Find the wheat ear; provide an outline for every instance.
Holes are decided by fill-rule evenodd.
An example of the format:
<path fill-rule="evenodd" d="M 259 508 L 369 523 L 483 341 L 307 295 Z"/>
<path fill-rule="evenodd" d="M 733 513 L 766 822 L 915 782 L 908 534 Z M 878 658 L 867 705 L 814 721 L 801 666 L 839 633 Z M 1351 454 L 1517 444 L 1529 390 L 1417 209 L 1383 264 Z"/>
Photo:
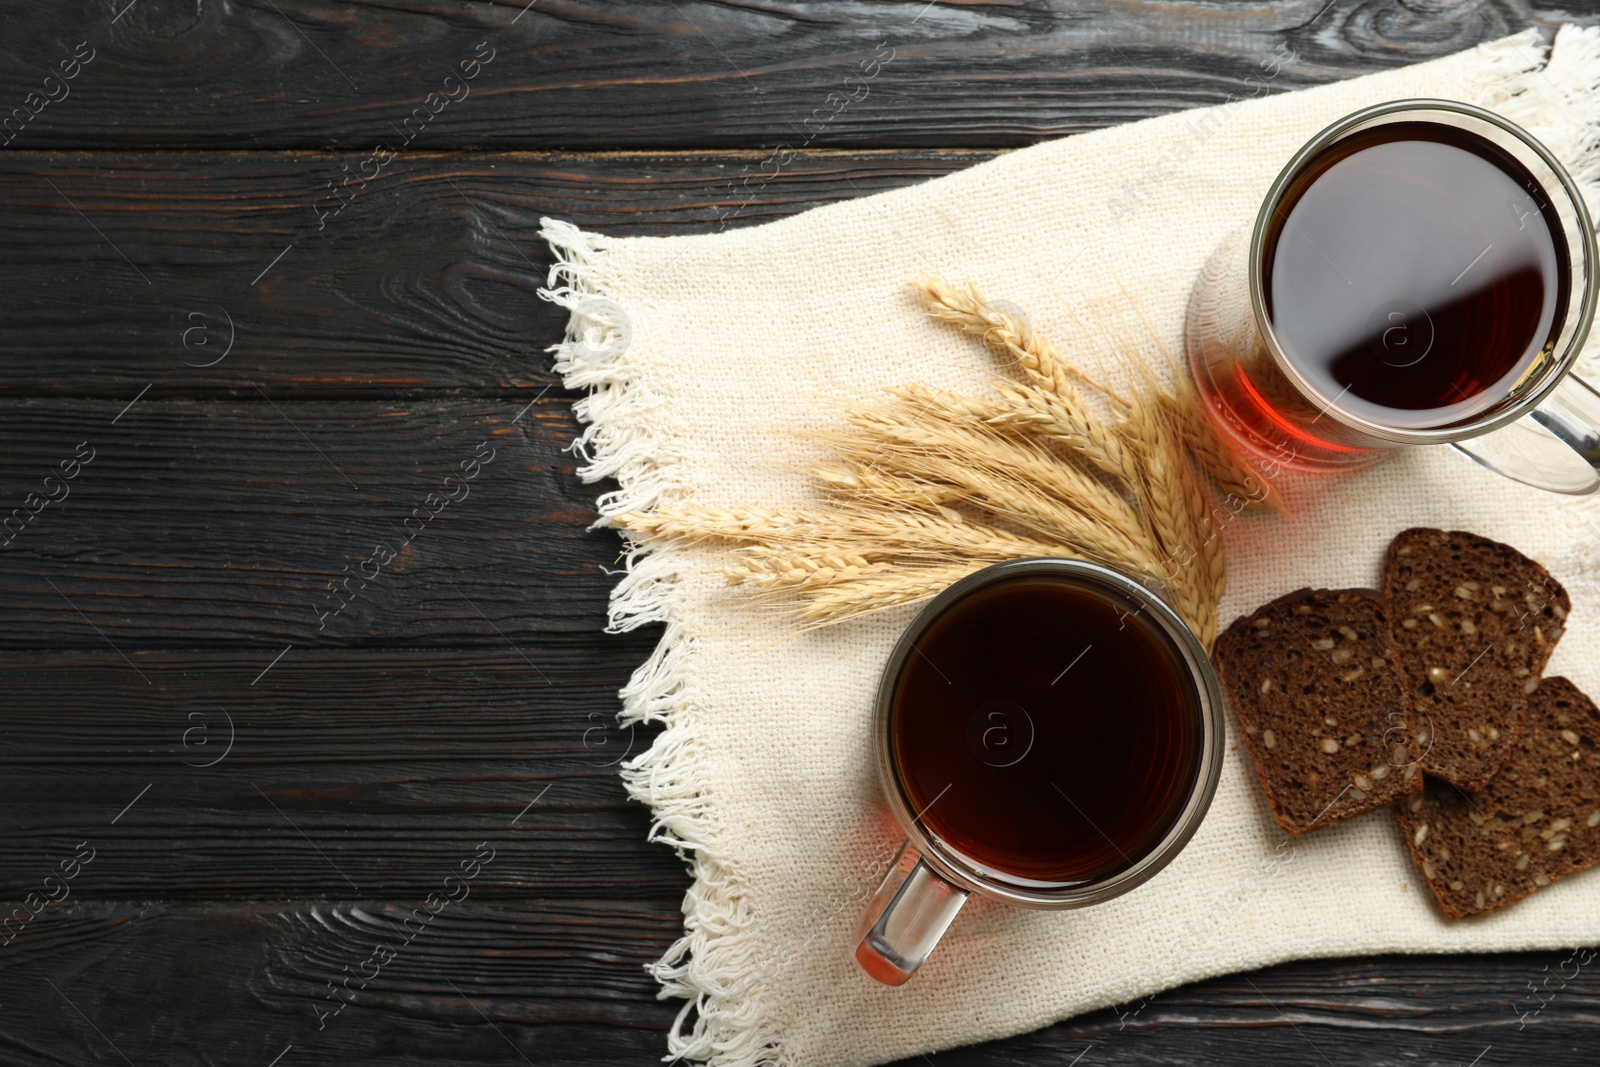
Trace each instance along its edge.
<path fill-rule="evenodd" d="M 913 283 L 921 301 L 933 316 L 979 336 L 986 342 L 1008 352 L 1039 387 L 1064 399 L 1077 398 L 1073 378 L 1096 389 L 1121 406 L 1127 406 L 1127 400 L 1068 361 L 1054 344 L 1034 330 L 1026 318 L 1019 318 L 994 307 L 971 282 L 965 292 L 936 277 L 924 275 Z"/>
<path fill-rule="evenodd" d="M 787 550 L 761 547 L 743 550 L 738 560 L 724 569 L 729 585 L 743 585 L 771 591 L 810 591 L 818 587 L 870 577 L 888 580 L 911 569 L 966 564 L 984 565 L 1011 559 L 1044 557 L 1083 558 L 1077 552 L 1024 538 L 986 526 L 959 544 L 952 539 L 931 538 L 921 542 L 872 550 L 859 550 L 860 540 L 842 540 L 834 543 L 802 542 Z"/>
<path fill-rule="evenodd" d="M 1063 443 L 1103 472 L 1124 482 L 1131 482 L 1138 476 L 1135 464 L 1113 423 L 1109 426 L 1086 409 L 1065 403 L 1058 397 L 1040 388 L 999 383 L 995 388 L 1001 399 L 1000 410 L 985 420 L 992 426 L 1020 430 Z"/>
<path fill-rule="evenodd" d="M 1193 513 L 1185 505 L 1185 460 L 1154 396 L 1131 407 L 1125 426 L 1134 447 L 1138 450 L 1142 476 L 1136 488 L 1163 550 L 1159 568 L 1173 606 L 1205 643 L 1208 628 L 1214 633 L 1214 603 L 1208 607 L 1205 585 L 1199 580 L 1205 568 L 1200 559 L 1205 536 L 1195 525 Z"/>
<path fill-rule="evenodd" d="M 1198 606 L 1195 631 L 1208 652 L 1214 643 L 1218 629 L 1218 608 L 1226 586 L 1226 567 L 1220 531 L 1212 520 L 1212 513 L 1194 459 L 1195 453 L 1189 448 L 1176 421 L 1168 414 L 1169 439 L 1176 445 L 1172 459 L 1179 468 L 1178 481 L 1182 489 L 1181 503 L 1191 544 L 1196 553 L 1189 583 L 1195 588 L 1195 600 Z"/>
<path fill-rule="evenodd" d="M 857 580 L 865 576 L 893 573 L 895 569 L 892 564 L 872 561 L 859 554 L 829 553 L 773 554 L 759 550 L 744 552 L 738 561 L 728 566 L 724 572 L 730 585 L 745 585 L 765 590 L 792 590 L 808 589 L 843 581 Z"/>
<path fill-rule="evenodd" d="M 881 409 L 852 413 L 855 420 L 891 446 L 892 461 L 898 468 L 930 480 L 944 480 L 964 491 L 967 500 L 1091 556 L 1113 562 L 1149 561 L 1151 554 L 1149 544 L 1131 508 L 1112 491 L 1080 472 L 1020 443 L 1000 438 L 974 427 L 961 428 L 939 424 L 921 412 L 924 424 L 913 422 L 902 412 Z M 859 442 L 877 452 L 886 451 L 882 443 Z M 853 447 L 848 440 L 839 442 L 842 450 Z"/>
<path fill-rule="evenodd" d="M 1023 536 L 1004 529 L 950 515 L 898 508 L 851 506 L 825 509 L 736 507 L 721 508 L 689 505 L 647 513 L 631 513 L 615 517 L 615 525 L 663 540 L 696 543 L 712 540 L 732 542 L 790 556 L 803 551 L 859 556 L 871 562 L 906 556 L 924 556 L 945 559 L 964 557 L 994 560 L 1064 554 L 1067 550 L 1057 544 Z"/>
<path fill-rule="evenodd" d="M 816 469 L 814 474 L 826 489 L 842 498 L 857 497 L 889 504 L 941 506 L 962 501 L 964 494 L 951 486 L 897 473 L 886 473 L 875 463 L 852 461 L 842 466 L 829 466 Z"/>
<path fill-rule="evenodd" d="M 814 521 L 815 512 L 809 509 L 744 506 L 718 508 L 686 503 L 678 507 L 618 514 L 609 518 L 609 526 L 658 539 L 691 542 L 722 540 L 757 542 L 787 536 L 786 531 Z"/>
<path fill-rule="evenodd" d="M 1200 406 L 1202 402 L 1194 389 L 1188 386 L 1177 396 L 1163 395 L 1162 405 L 1190 449 L 1190 453 L 1201 467 L 1208 472 L 1225 494 L 1239 501 L 1243 507 L 1257 509 L 1265 508 L 1284 515 L 1287 510 L 1281 498 L 1266 479 L 1250 471 L 1244 461 L 1222 440 L 1210 417 Z"/>
<path fill-rule="evenodd" d="M 1167 549 L 1158 569 L 1175 606 L 1209 653 L 1217 632 L 1217 614 L 1226 579 L 1223 543 L 1211 520 L 1209 504 L 1180 425 L 1172 418 L 1166 395 L 1155 389 L 1130 409 L 1126 431 L 1138 442 L 1141 476 L 1135 488 L 1143 503 L 1148 524 Z"/>
<path fill-rule="evenodd" d="M 1252 474 L 1245 460 L 1228 441 L 1202 400 L 1192 378 L 1163 341 L 1160 333 L 1123 287 L 1123 293 L 1168 366 L 1174 371 L 1175 395 L 1158 388 L 1156 395 L 1173 428 L 1188 446 L 1188 454 L 1201 469 L 1209 473 L 1226 495 L 1238 501 L 1241 508 L 1266 508 L 1281 514 L 1287 511 L 1281 498 L 1265 480 Z"/>
<path fill-rule="evenodd" d="M 986 416 L 993 424 L 1027 428 L 1065 443 L 1103 471 L 1127 480 L 1135 474 L 1120 440 L 1088 406 L 1072 381 L 1075 377 L 1103 393 L 1118 410 L 1125 410 L 1130 402 L 1070 364 L 1050 341 L 1027 324 L 991 306 L 974 286 L 964 293 L 939 279 L 925 276 L 915 283 L 926 308 L 935 317 L 958 326 L 1010 354 L 1029 377 L 1032 386 L 996 386 L 1004 403 L 1003 410 Z M 975 417 L 986 417 L 974 410 Z"/>
<path fill-rule="evenodd" d="M 1050 492 L 1115 525 L 1127 525 L 1133 515 L 1118 492 L 1054 456 L 1013 439 L 1005 405 L 986 400 L 976 400 L 914 384 L 888 391 L 903 403 L 867 409 L 856 422 L 877 438 L 892 434 L 896 440 L 921 447 L 924 443 L 910 428 L 930 428 L 934 420 L 943 424 L 949 446 L 958 438 L 969 442 L 975 460 L 986 461 L 991 468 L 1014 473 L 1019 480 L 1047 488 Z M 1114 430 L 1095 428 L 1094 438 L 1115 438 L 1122 465 L 1129 460 Z M 1046 430 L 1035 435 L 1069 444 L 1063 435 Z M 1092 460 L 1085 447 L 1074 450 Z"/>
<path fill-rule="evenodd" d="M 850 581 L 813 588 L 798 606 L 798 614 L 805 619 L 832 622 L 854 618 L 890 608 L 929 599 L 937 595 L 954 582 L 986 565 L 982 560 L 925 567 L 909 567 L 894 573 L 875 574 Z"/>

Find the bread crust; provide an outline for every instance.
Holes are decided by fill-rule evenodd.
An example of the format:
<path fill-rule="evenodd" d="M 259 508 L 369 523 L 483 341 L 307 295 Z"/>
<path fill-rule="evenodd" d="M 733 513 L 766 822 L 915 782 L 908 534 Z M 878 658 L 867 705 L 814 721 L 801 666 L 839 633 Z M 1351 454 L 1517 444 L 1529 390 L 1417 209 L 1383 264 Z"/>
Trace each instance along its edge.
<path fill-rule="evenodd" d="M 1274 820 L 1288 833 L 1303 833 L 1380 808 L 1421 788 L 1422 775 L 1410 753 L 1404 671 L 1395 658 L 1384 604 L 1377 591 L 1364 589 L 1328 590 L 1306 588 L 1279 598 L 1234 622 L 1217 642 L 1214 660 Z"/>

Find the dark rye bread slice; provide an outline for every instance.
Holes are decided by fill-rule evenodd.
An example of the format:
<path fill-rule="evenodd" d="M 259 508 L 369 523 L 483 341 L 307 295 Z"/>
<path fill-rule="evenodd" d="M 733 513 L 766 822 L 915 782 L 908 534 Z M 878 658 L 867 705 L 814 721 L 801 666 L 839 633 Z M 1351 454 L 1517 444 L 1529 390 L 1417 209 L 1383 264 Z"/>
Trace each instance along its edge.
<path fill-rule="evenodd" d="M 1374 590 L 1302 590 L 1280 598 L 1235 621 L 1219 639 L 1213 656 L 1275 820 L 1286 832 L 1301 833 L 1382 807 L 1421 788 L 1422 776 L 1406 754 L 1407 724 L 1402 677 L 1394 658 L 1384 604 Z"/>
<path fill-rule="evenodd" d="M 1431 779 L 1422 794 L 1394 805 L 1394 813 L 1413 858 L 1444 913 L 1455 919 L 1501 908 L 1562 877 L 1600 862 L 1600 709 L 1565 677 L 1545 678 L 1529 700 L 1524 724 L 1502 767 L 1481 792 L 1472 795 Z"/>
<path fill-rule="evenodd" d="M 1389 546 L 1383 591 L 1389 607 L 1392 636 L 1409 682 L 1410 717 L 1416 729 L 1414 744 L 1424 771 L 1469 791 L 1482 790 L 1514 743 L 1526 704 L 1564 627 L 1571 603 L 1564 588 L 1543 568 L 1509 546 L 1466 532 L 1416 528 L 1401 532 Z"/>

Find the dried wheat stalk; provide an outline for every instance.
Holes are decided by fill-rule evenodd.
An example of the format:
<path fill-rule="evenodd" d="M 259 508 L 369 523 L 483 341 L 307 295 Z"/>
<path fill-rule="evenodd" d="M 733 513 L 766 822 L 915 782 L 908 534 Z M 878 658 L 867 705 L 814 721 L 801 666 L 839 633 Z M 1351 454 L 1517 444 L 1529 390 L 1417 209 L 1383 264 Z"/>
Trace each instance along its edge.
<path fill-rule="evenodd" d="M 990 304 L 976 286 L 969 284 L 966 293 L 935 277 L 924 275 L 913 284 L 924 305 L 933 316 L 982 337 L 985 341 L 1008 351 L 1031 379 L 1046 393 L 1063 398 L 1078 398 L 1072 379 L 1084 382 L 1123 406 L 1128 404 L 1127 400 L 1087 375 L 1065 358 L 1051 342 L 1035 332 L 1025 318 L 1009 315 Z"/>
<path fill-rule="evenodd" d="M 863 577 L 892 575 L 897 572 L 893 564 L 873 561 L 862 555 L 839 552 L 811 552 L 799 554 L 773 554 L 765 550 L 743 552 L 739 561 L 725 569 L 731 585 L 745 585 L 764 590 L 778 589 L 793 591 L 859 579 Z"/>
<path fill-rule="evenodd" d="M 855 496 L 889 503 L 912 504 L 938 507 L 960 502 L 965 496 L 959 489 L 942 483 L 929 481 L 899 472 L 886 472 L 877 467 L 875 456 L 873 461 L 849 461 L 843 465 L 819 468 L 813 473 L 823 486 L 841 496 Z"/>
<path fill-rule="evenodd" d="M 814 621 L 834 621 L 852 618 L 893 607 L 925 600 L 937 595 L 954 582 L 986 565 L 984 560 L 934 566 L 905 568 L 891 576 L 874 575 L 855 581 L 818 588 L 799 602 L 798 613 L 802 618 Z"/>
<path fill-rule="evenodd" d="M 1041 555 L 1101 561 L 1165 589 L 1168 599 L 1208 647 L 1217 632 L 1216 608 L 1226 582 L 1221 540 L 1203 484 L 1203 470 L 1238 504 L 1277 506 L 1276 499 L 1215 433 L 1191 390 L 1171 393 L 1147 373 L 1135 395 L 1124 397 L 1082 372 L 1022 317 L 994 307 L 974 286 L 963 290 L 929 277 L 917 282 L 918 297 L 933 316 L 974 334 L 1018 367 L 1027 381 L 1000 383 L 991 397 L 964 396 L 913 384 L 890 390 L 879 402 L 851 405 L 844 413 L 847 429 L 819 436 L 838 458 L 815 473 L 822 500 L 815 508 L 709 507 L 694 504 L 615 516 L 611 524 L 647 539 L 719 544 L 735 552 L 724 573 L 730 583 L 763 594 L 795 597 L 795 612 L 808 621 L 831 622 L 929 598 L 962 576 L 993 562 Z"/>
<path fill-rule="evenodd" d="M 691 541 L 716 540 L 779 556 L 810 548 L 875 561 L 904 557 L 1006 559 L 1060 553 L 1061 545 L 1020 535 L 1006 529 L 967 520 L 957 513 L 843 504 L 835 508 L 818 509 L 737 507 L 713 508 L 696 505 L 614 516 L 613 526 L 665 540 Z"/>
<path fill-rule="evenodd" d="M 1136 510 L 1112 489 L 1069 464 L 1063 463 L 1028 442 L 1009 439 L 982 424 L 960 416 L 960 405 L 942 403 L 940 394 L 914 387 L 896 392 L 901 403 L 887 402 L 875 408 L 850 410 L 848 420 L 865 433 L 835 436 L 831 442 L 840 453 L 858 461 L 873 455 L 927 482 L 943 483 L 962 492 L 967 502 L 992 511 L 1043 536 L 1061 539 L 1094 557 L 1132 559 L 1151 555 L 1152 545 Z"/>
<path fill-rule="evenodd" d="M 1225 582 L 1220 542 L 1209 522 L 1207 504 L 1184 449 L 1184 440 L 1158 400 L 1134 404 L 1128 415 L 1129 435 L 1140 455 L 1141 477 L 1136 489 L 1159 536 L 1164 553 L 1161 562 L 1161 576 L 1176 610 L 1187 620 L 1208 648 L 1216 634 L 1216 610 Z"/>
<path fill-rule="evenodd" d="M 1185 389 L 1177 396 L 1163 396 L 1162 403 L 1198 461 L 1228 496 L 1248 508 L 1267 508 L 1281 514 L 1286 511 L 1282 500 L 1265 478 L 1253 473 L 1225 442 L 1211 420 L 1199 406 L 1200 402 L 1189 383 L 1185 382 Z"/>

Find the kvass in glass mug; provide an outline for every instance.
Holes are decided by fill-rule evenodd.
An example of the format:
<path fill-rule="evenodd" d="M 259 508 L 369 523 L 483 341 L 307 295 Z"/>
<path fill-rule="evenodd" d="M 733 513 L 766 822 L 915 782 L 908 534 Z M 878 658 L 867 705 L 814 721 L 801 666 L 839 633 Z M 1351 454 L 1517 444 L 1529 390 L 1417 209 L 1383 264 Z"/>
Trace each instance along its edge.
<path fill-rule="evenodd" d="M 1442 100 L 1406 100 L 1366 108 L 1326 128 L 1292 158 L 1268 191 L 1252 229 L 1234 233 L 1210 259 L 1190 299 L 1186 346 L 1191 372 L 1211 413 L 1231 438 L 1261 460 L 1261 469 L 1336 470 L 1369 465 L 1400 445 L 1450 443 L 1484 465 L 1519 481 L 1557 492 L 1588 493 L 1600 488 L 1600 393 L 1572 372 L 1594 316 L 1597 287 L 1595 233 L 1578 187 L 1549 150 L 1512 123 L 1484 109 Z"/>
<path fill-rule="evenodd" d="M 1026 559 L 994 564 L 951 585 L 920 612 L 897 644 L 880 682 L 874 721 L 875 756 L 882 788 L 907 841 L 857 924 L 853 945 L 856 962 L 880 983 L 902 985 L 918 969 L 971 893 L 1029 908 L 1077 908 L 1106 900 L 1142 884 L 1173 859 L 1196 831 L 1216 788 L 1224 753 L 1223 698 L 1201 643 L 1169 607 L 1138 582 L 1106 567 L 1076 560 Z"/>

